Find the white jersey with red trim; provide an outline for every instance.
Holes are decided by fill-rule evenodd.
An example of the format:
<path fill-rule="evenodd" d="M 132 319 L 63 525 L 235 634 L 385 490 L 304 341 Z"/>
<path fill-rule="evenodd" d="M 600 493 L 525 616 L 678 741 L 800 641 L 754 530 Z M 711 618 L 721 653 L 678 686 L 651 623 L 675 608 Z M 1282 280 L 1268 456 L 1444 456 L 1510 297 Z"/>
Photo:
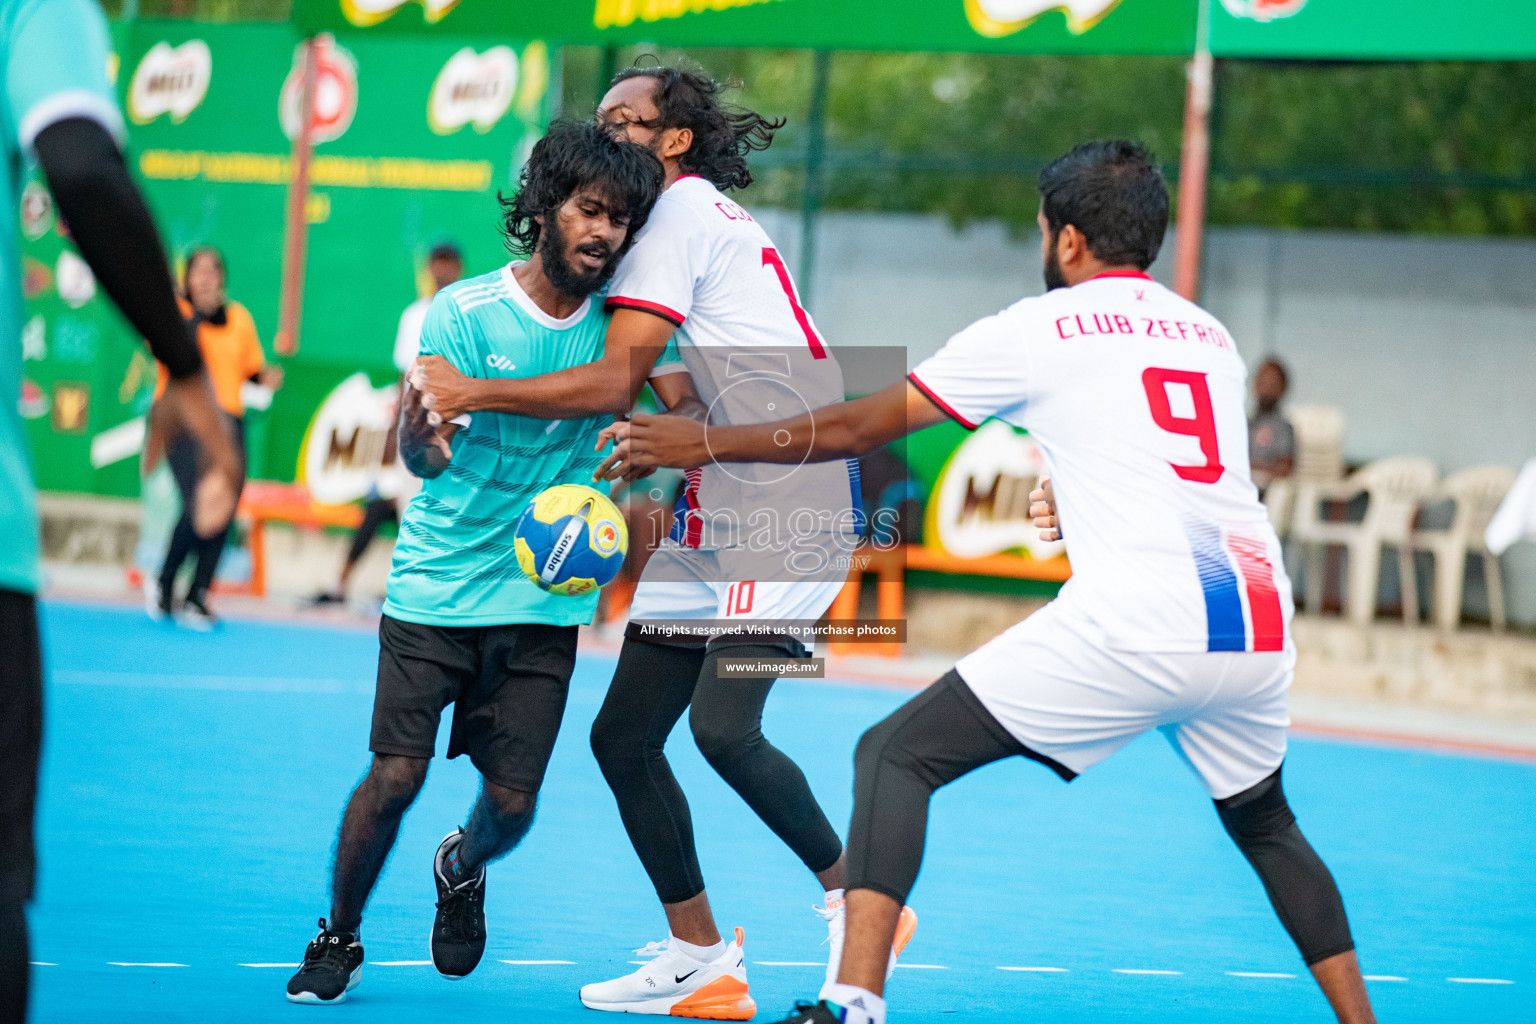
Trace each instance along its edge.
<path fill-rule="evenodd" d="M 767 234 L 749 213 L 702 177 L 685 175 L 664 191 L 611 281 L 606 306 L 646 310 L 676 323 L 679 351 L 716 425 L 764 423 L 797 415 L 844 400 L 841 369 L 801 303 L 784 262 Z M 781 531 L 841 534 L 861 532 L 863 520 L 856 461 L 803 465 L 797 467 L 765 464 L 710 465 L 690 472 L 673 538 L 691 548 L 730 547 L 762 526 L 748 521 L 756 513 L 777 512 Z"/>
<path fill-rule="evenodd" d="M 1107 648 L 1140 652 L 1274 651 L 1283 649 L 1294 605 L 1278 542 L 1250 476 L 1245 405 L 1245 368 L 1228 331 L 1211 314 L 1140 273 L 1114 273 L 1022 301 L 965 329 L 910 374 L 910 381 L 968 428 L 992 416 L 1026 429 L 1047 455 L 1073 575 L 1059 597 L 1102 631 Z"/>

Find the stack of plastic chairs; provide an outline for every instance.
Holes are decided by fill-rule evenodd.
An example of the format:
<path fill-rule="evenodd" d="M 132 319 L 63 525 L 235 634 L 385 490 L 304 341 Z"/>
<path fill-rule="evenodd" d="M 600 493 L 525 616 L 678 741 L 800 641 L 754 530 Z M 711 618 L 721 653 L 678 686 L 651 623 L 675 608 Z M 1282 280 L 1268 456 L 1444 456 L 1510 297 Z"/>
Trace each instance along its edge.
<path fill-rule="evenodd" d="M 1484 538 L 1489 522 L 1515 482 L 1515 471 L 1505 466 L 1484 466 L 1461 471 L 1446 479 L 1430 497 L 1430 502 L 1449 501 L 1455 503 L 1451 525 L 1447 529 L 1414 531 L 1411 540 L 1411 549 L 1429 551 L 1433 557 L 1434 585 L 1434 621 L 1439 628 L 1451 630 L 1460 624 L 1467 558 L 1476 555 L 1483 560 L 1491 619 L 1495 631 L 1503 631 L 1506 621 L 1499 561 L 1489 549 Z"/>

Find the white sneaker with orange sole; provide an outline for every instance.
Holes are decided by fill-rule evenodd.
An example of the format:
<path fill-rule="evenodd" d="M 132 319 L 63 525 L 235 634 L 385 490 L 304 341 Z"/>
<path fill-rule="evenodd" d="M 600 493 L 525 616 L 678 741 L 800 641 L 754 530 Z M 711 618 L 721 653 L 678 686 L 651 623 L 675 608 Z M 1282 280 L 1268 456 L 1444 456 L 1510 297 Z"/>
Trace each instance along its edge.
<path fill-rule="evenodd" d="M 589 1009 L 717 1020 L 748 1020 L 756 1013 L 756 1005 L 749 994 L 743 957 L 744 931 L 738 927 L 724 953 L 708 964 L 702 964 L 681 951 L 672 949 L 667 941 L 650 943 L 635 953 L 655 958 L 633 973 L 612 980 L 581 987 L 580 1000 Z"/>
<path fill-rule="evenodd" d="M 829 946 L 827 971 L 822 992 L 822 997 L 837 979 L 845 932 L 845 900 L 830 901 L 825 907 L 813 907 L 814 911 L 826 921 L 828 926 L 828 937 L 826 942 Z M 910 907 L 904 906 L 899 915 L 886 972 L 887 981 L 893 972 L 899 955 L 911 939 L 917 926 L 918 919 L 916 914 Z"/>

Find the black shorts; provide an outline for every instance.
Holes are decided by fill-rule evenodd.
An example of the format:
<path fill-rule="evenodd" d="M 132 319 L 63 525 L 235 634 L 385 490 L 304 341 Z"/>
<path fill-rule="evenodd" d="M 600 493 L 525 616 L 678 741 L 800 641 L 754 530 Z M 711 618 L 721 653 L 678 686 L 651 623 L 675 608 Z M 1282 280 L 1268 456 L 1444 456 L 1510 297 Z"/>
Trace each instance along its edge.
<path fill-rule="evenodd" d="M 538 792 L 561 724 L 576 655 L 578 627 L 537 624 L 448 627 L 408 623 L 385 615 L 380 624 L 380 658 L 369 750 L 382 754 L 432 758 L 442 710 L 451 702 L 455 707 L 447 755 L 450 759 L 466 753 L 485 779 L 503 787 L 529 792 Z"/>
<path fill-rule="evenodd" d="M 34 823 L 42 724 L 42 671 L 36 600 L 32 595 L 0 589 L 0 905 L 31 899 L 34 877 Z"/>

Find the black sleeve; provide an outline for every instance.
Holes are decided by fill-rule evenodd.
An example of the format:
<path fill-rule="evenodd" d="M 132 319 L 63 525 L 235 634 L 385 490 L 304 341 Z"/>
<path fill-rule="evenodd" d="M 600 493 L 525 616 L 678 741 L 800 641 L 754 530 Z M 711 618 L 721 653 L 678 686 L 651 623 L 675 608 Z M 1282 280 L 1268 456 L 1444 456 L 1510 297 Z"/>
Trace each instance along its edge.
<path fill-rule="evenodd" d="M 149 210 L 133 182 L 115 141 L 98 122 L 86 118 L 67 118 L 45 128 L 36 138 L 35 149 L 57 206 L 79 250 L 103 288 L 174 378 L 182 378 L 197 372 L 204 365 L 196 339 L 177 306 L 163 246 Z"/>

